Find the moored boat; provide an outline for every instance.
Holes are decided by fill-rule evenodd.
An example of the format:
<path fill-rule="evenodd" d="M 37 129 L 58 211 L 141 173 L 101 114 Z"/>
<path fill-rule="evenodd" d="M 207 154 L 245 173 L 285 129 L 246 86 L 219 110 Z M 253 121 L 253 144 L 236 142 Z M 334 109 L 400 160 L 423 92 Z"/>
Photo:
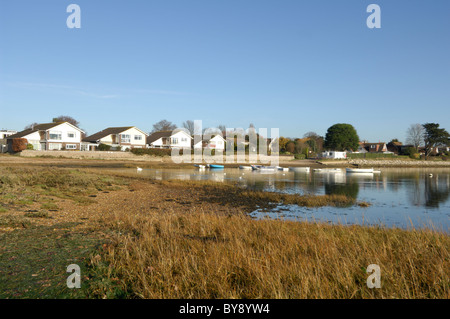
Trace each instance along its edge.
<path fill-rule="evenodd" d="M 252 170 L 252 166 L 239 166 L 239 169 Z"/>
<path fill-rule="evenodd" d="M 364 168 L 366 169 L 358 168 L 346 168 L 346 172 L 349 173 L 374 173 L 374 169 L 372 168 Z"/>
<path fill-rule="evenodd" d="M 224 165 L 208 164 L 207 165 L 208 168 L 217 169 L 223 169 L 224 167 Z"/>
<path fill-rule="evenodd" d="M 302 172 L 306 173 L 310 172 L 310 167 L 289 167 L 289 170 L 295 172 Z"/>
<path fill-rule="evenodd" d="M 324 169 L 318 168 L 320 169 L 313 169 L 314 172 L 320 172 L 324 173 L 333 172 L 342 172 L 342 170 L 338 168 L 322 168 Z"/>
<path fill-rule="evenodd" d="M 268 171 L 277 171 L 277 167 L 273 166 L 266 166 L 256 165 L 252 165 L 252 170 L 263 171 L 267 172 Z"/>

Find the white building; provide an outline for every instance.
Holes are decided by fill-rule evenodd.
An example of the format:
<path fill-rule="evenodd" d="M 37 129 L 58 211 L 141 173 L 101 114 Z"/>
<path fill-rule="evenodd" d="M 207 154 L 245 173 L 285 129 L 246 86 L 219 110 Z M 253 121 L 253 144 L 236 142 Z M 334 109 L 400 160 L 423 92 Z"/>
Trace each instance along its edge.
<path fill-rule="evenodd" d="M 194 149 L 204 148 L 211 149 L 221 150 L 225 150 L 226 142 L 226 140 L 220 135 L 216 135 L 214 136 L 208 140 L 203 140 L 199 141 L 194 145 Z"/>
<path fill-rule="evenodd" d="M 82 149 L 87 151 L 96 150 L 100 144 L 104 144 L 123 151 L 127 149 L 138 148 L 146 148 L 146 138 L 149 135 L 136 127 L 132 126 L 128 126 L 126 127 L 111 127 L 96 133 L 87 137 L 83 138 Z"/>
<path fill-rule="evenodd" d="M 68 122 L 58 122 L 56 123 L 49 123 L 34 125 L 28 129 L 7 137 L 8 146 L 8 150 L 12 152 L 12 140 L 15 138 L 22 138 L 27 139 L 28 143 L 32 145 L 34 150 L 60 150 L 64 149 L 69 150 L 80 150 L 81 138 L 84 131 L 73 125 Z"/>
<path fill-rule="evenodd" d="M 331 159 L 345 159 L 347 158 L 347 154 L 346 152 L 332 151 L 325 151 L 323 152 L 322 153 L 322 158 Z"/>
<path fill-rule="evenodd" d="M 186 132 L 182 130 L 176 130 L 172 131 L 164 131 L 156 132 L 150 135 L 147 139 L 147 147 L 152 148 L 191 148 L 192 142 L 192 137 Z"/>

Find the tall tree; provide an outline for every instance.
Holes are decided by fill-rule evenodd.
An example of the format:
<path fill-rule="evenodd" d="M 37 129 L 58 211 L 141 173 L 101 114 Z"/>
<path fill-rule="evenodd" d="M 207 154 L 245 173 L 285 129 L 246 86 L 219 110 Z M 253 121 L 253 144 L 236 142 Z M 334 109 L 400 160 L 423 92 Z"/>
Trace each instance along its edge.
<path fill-rule="evenodd" d="M 449 143 L 450 134 L 443 128 L 439 128 L 439 123 L 427 123 L 422 125 L 425 131 L 424 135 L 425 149 L 425 156 L 428 157 L 434 148 L 443 145 L 448 145 Z"/>
<path fill-rule="evenodd" d="M 219 127 L 217 127 L 224 137 L 226 134 L 226 125 L 221 125 L 223 124 L 219 125 L 217 126 Z"/>
<path fill-rule="evenodd" d="M 190 120 L 188 120 L 182 123 L 182 127 L 188 130 L 191 135 L 194 135 L 194 121 Z"/>
<path fill-rule="evenodd" d="M 61 115 L 53 119 L 52 121 L 53 123 L 62 122 L 68 122 L 73 125 L 79 128 L 80 122 L 73 118 L 74 117 L 63 115 Z"/>
<path fill-rule="evenodd" d="M 359 147 L 359 138 L 357 133 L 355 129 L 352 125 L 343 123 L 339 123 L 332 126 L 328 129 L 325 138 L 325 143 L 324 145 L 326 149 L 338 151 L 355 150 Z"/>
<path fill-rule="evenodd" d="M 406 133 L 406 144 L 410 144 L 413 145 L 416 150 L 417 150 L 419 146 L 423 144 L 424 140 L 424 136 L 425 130 L 423 125 L 417 123 L 415 124 L 411 124 Z"/>
<path fill-rule="evenodd" d="M 304 134 L 304 138 L 307 138 L 310 139 L 306 142 L 314 153 L 316 153 L 322 151 L 323 147 L 323 137 L 314 132 L 311 131 Z"/>
<path fill-rule="evenodd" d="M 279 139 L 279 149 L 281 152 L 286 151 L 286 145 L 290 140 L 291 139 L 287 138 L 281 136 Z"/>
<path fill-rule="evenodd" d="M 152 133 L 160 131 L 172 131 L 176 129 L 177 127 L 176 125 L 169 121 L 165 120 L 162 120 L 158 122 L 154 124 L 153 123 L 153 128 Z"/>

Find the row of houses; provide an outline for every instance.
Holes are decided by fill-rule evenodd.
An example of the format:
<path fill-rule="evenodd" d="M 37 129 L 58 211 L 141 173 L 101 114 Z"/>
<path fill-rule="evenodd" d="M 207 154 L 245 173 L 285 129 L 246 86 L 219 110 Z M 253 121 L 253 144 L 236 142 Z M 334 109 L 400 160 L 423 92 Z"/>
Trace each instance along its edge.
<path fill-rule="evenodd" d="M 224 150 L 226 145 L 226 140 L 220 135 L 212 135 L 209 139 L 195 138 L 182 129 L 173 131 L 162 131 L 149 134 L 134 126 L 118 127 L 110 127 L 89 136 L 85 136 L 85 131 L 67 122 L 55 122 L 35 125 L 20 132 L 9 130 L 0 130 L 0 152 L 12 152 L 12 141 L 17 138 L 22 138 L 27 140 L 29 147 L 35 150 L 70 150 L 93 151 L 97 150 L 101 144 L 107 145 L 114 149 L 123 151 L 135 148 L 187 148 L 202 149 L 206 148 Z M 359 143 L 359 147 L 354 153 L 377 153 L 403 155 L 407 149 L 413 145 L 404 145 L 400 142 L 391 142 L 386 144 L 385 142 L 371 143 L 364 141 Z M 326 158 L 343 159 L 347 157 L 347 152 L 327 151 L 322 153 L 322 157 Z M 272 150 L 276 140 L 267 139 L 268 149 Z M 432 152 L 438 154 L 444 151 L 449 151 L 448 146 L 444 149 L 437 149 Z"/>
<path fill-rule="evenodd" d="M 350 153 L 368 153 L 389 154 L 402 155 L 406 154 L 409 148 L 414 148 L 414 145 L 403 145 L 403 143 L 394 141 L 387 143 L 384 142 L 372 143 L 365 141 L 359 142 L 359 146 L 357 150 Z M 322 158 L 339 159 L 346 159 L 348 152 L 326 151 L 322 153 Z M 436 147 L 432 149 L 431 154 L 434 155 L 438 155 L 441 153 L 450 151 L 450 149 L 447 145 L 443 147 Z M 422 155 L 426 153 L 424 147 L 418 147 L 418 153 Z"/>
<path fill-rule="evenodd" d="M 110 127 L 89 136 L 85 136 L 85 132 L 81 129 L 67 122 L 58 122 L 56 123 L 48 123 L 35 125 L 20 132 L 2 130 L 0 136 L 0 142 L 1 152 L 5 152 L 12 151 L 12 143 L 14 139 L 21 138 L 26 139 L 29 145 L 35 150 L 70 150 L 93 151 L 97 150 L 101 144 L 107 145 L 114 149 L 123 151 L 135 148 L 184 148 L 189 147 L 200 148 L 225 149 L 225 139 L 220 135 L 216 135 L 206 140 L 201 139 L 193 146 L 194 138 L 184 130 L 166 131 L 162 131 L 149 134 L 134 126 L 120 127 Z"/>

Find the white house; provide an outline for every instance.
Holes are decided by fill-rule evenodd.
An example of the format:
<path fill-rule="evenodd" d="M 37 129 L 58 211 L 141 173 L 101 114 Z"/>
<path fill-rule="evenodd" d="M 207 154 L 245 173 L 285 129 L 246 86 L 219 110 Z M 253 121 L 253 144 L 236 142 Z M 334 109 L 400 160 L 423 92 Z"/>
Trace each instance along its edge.
<path fill-rule="evenodd" d="M 96 133 L 87 137 L 83 138 L 82 149 L 85 150 L 95 150 L 100 144 L 104 144 L 119 149 L 123 151 L 127 149 L 138 148 L 146 148 L 146 139 L 148 134 L 134 126 L 128 126 L 126 127 L 111 127 Z"/>
<path fill-rule="evenodd" d="M 191 148 L 192 141 L 192 137 L 188 133 L 183 130 L 175 130 L 173 131 L 161 131 L 153 133 L 147 138 L 147 147 L 152 148 Z"/>
<path fill-rule="evenodd" d="M 345 159 L 347 158 L 347 154 L 346 152 L 332 151 L 324 151 L 322 154 L 321 158 L 334 159 Z"/>
<path fill-rule="evenodd" d="M 30 128 L 7 137 L 8 147 L 11 152 L 12 150 L 12 142 L 14 138 L 23 138 L 27 139 L 28 143 L 32 145 L 34 150 L 60 150 L 64 149 L 69 150 L 80 150 L 82 135 L 84 131 L 73 125 L 68 122 L 58 122 L 56 123 L 49 123 L 34 125 Z"/>
<path fill-rule="evenodd" d="M 225 149 L 226 141 L 221 135 L 216 135 L 214 136 L 208 140 L 201 140 L 194 144 L 194 149 L 204 148 L 211 149 L 223 150 Z"/>

